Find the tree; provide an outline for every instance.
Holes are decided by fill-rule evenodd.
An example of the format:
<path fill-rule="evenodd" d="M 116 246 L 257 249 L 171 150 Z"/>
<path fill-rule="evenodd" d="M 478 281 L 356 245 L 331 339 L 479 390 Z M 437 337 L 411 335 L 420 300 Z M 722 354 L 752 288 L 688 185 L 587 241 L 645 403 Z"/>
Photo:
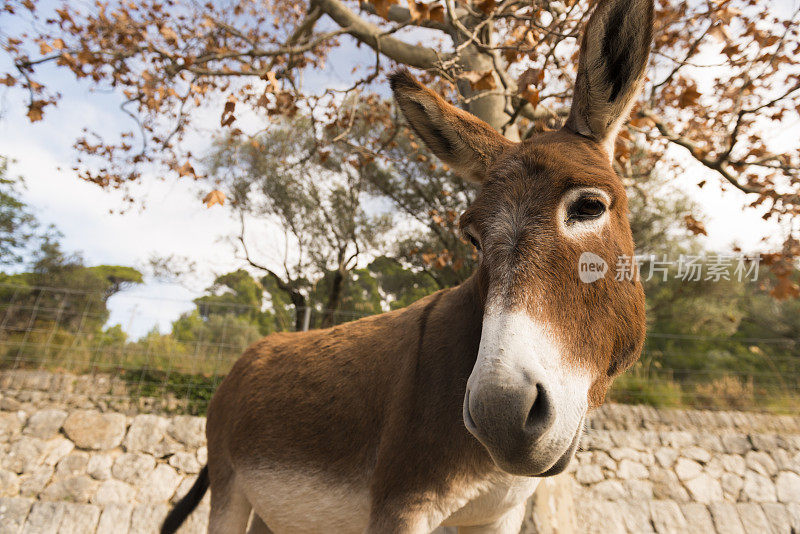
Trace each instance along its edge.
<path fill-rule="evenodd" d="M 104 265 L 86 268 L 79 254 L 67 254 L 62 249 L 55 230 L 42 236 L 38 249 L 34 250 L 27 270 L 14 274 L 0 273 L 0 309 L 3 317 L 0 332 L 0 366 L 7 362 L 15 365 L 48 363 L 60 366 L 88 366 L 98 358 L 102 350 L 121 346 L 125 340 L 125 335 L 118 326 L 103 330 L 109 317 L 108 300 L 127 286 L 143 282 L 141 273 L 130 267 Z"/>
<path fill-rule="evenodd" d="M 232 315 L 240 318 L 256 326 L 261 335 L 266 335 L 274 331 L 287 329 L 288 324 L 280 324 L 280 309 L 276 309 L 274 313 L 264 308 L 265 292 L 263 285 L 243 269 L 219 276 L 215 279 L 214 283 L 209 289 L 208 294 L 194 300 L 199 316 L 207 320 L 213 315 Z M 278 301 L 273 300 L 273 306 L 282 307 Z"/>
<path fill-rule="evenodd" d="M 5 159 L 0 158 L 0 263 L 22 271 L 12 274 L 0 272 L 0 337 L 4 350 L 0 356 L 5 357 L 13 352 L 16 363 L 30 356 L 25 353 L 26 343 L 42 342 L 49 347 L 56 337 L 72 337 L 70 341 L 60 340 L 62 347 L 76 348 L 78 336 L 103 337 L 102 328 L 109 316 L 107 302 L 110 297 L 132 284 L 142 283 L 142 274 L 130 267 L 107 265 L 86 267 L 80 255 L 65 253 L 59 241 L 61 236 L 53 226 L 41 231 L 41 225 L 29 208 L 19 197 L 17 188 L 22 179 L 6 179 L 7 168 Z M 47 358 L 45 353 L 33 354 L 35 359 Z M 105 339 L 115 338 L 116 332 L 111 332 Z"/>
<path fill-rule="evenodd" d="M 172 325 L 172 335 L 174 339 L 185 346 L 202 346 L 206 353 L 216 351 L 227 358 L 234 360 L 239 357 L 244 349 L 263 335 L 255 324 L 251 323 L 246 317 L 240 317 L 233 314 L 212 314 L 203 318 L 196 310 L 181 315 Z"/>
<path fill-rule="evenodd" d="M 142 283 L 142 274 L 130 267 L 101 265 L 87 268 L 78 254 L 65 254 L 55 236 L 49 235 L 44 238 L 39 250 L 35 252 L 33 261 L 28 271 L 10 275 L 0 272 L 0 305 L 4 310 L 4 325 L 8 332 L 23 332 L 35 327 L 40 328 L 45 324 L 83 334 L 98 333 L 109 317 L 107 305 L 108 299 L 129 285 Z"/>
<path fill-rule="evenodd" d="M 437 162 L 432 154 L 409 133 L 401 130 L 393 130 L 391 137 L 387 137 L 383 151 L 385 158 L 369 160 L 364 170 L 366 180 L 372 192 L 389 200 L 401 219 L 411 223 L 410 228 L 400 236 L 391 254 L 395 259 L 409 267 L 426 273 L 439 289 L 457 285 L 471 275 L 477 257 L 474 248 L 465 242 L 458 229 L 458 219 L 474 198 L 478 190 L 475 186 L 457 176 L 444 165 Z"/>
<path fill-rule="evenodd" d="M 31 15 L 44 30 L 3 36 L 3 48 L 13 59 L 14 71 L 6 74 L 4 84 L 19 85 L 29 92 L 29 119 L 41 120 L 44 108 L 59 101 L 55 90 L 35 80 L 38 66 L 54 63 L 100 87 L 114 87 L 126 97 L 125 108 L 140 126 L 137 143 L 129 132 L 117 142 L 80 140 L 77 146 L 87 154 L 106 156 L 124 166 L 84 171 L 84 177 L 103 185 L 139 178 L 138 164 L 166 153 L 164 161 L 180 174 L 193 173 L 178 145 L 182 136 L 195 125 L 193 113 L 212 95 L 230 95 L 223 107 L 221 127 L 234 125 L 236 107 L 246 105 L 270 115 L 292 115 L 301 107 L 318 108 L 342 93 L 364 93 L 385 69 L 399 64 L 424 71 L 427 82 L 460 99 L 462 105 L 511 138 L 524 136 L 541 122 L 558 122 L 566 113 L 577 39 L 591 7 L 587 2 L 494 1 L 409 3 L 408 8 L 393 0 L 356 3 L 348 0 L 310 0 L 306 3 L 245 0 L 229 4 L 148 1 L 143 3 L 99 3 L 97 9 L 67 2 L 53 13 L 42 13 L 35 3 L 12 0 L 4 5 L 5 13 Z M 674 144 L 733 186 L 747 192 L 774 213 L 795 213 L 798 153 L 772 154 L 760 135 L 766 126 L 786 125 L 796 111 L 793 96 L 799 91 L 797 10 L 790 12 L 745 0 L 690 4 L 661 0 L 657 6 L 652 74 L 633 126 L 651 139 L 657 152 Z M 350 42 L 374 51 L 373 65 L 356 65 L 347 90 L 304 86 L 302 74 L 323 67 L 333 50 Z M 342 109 L 328 109 L 320 116 L 331 123 L 340 118 Z M 714 66 L 712 80 L 701 80 L 706 66 Z M 795 186 L 788 193 L 781 185 Z"/>
<path fill-rule="evenodd" d="M 423 272 L 418 272 L 412 269 L 406 268 L 396 259 L 381 255 L 369 264 L 368 269 L 377 280 L 382 293 L 391 309 L 400 309 L 437 290 L 439 287 L 434 278 Z"/>
<path fill-rule="evenodd" d="M 218 141 L 208 163 L 209 171 L 231 200 L 230 204 L 239 216 L 241 227 L 238 243 L 248 263 L 266 274 L 278 288 L 286 294 L 296 310 L 296 329 L 302 329 L 303 310 L 309 306 L 309 295 L 314 291 L 326 315 L 323 325 L 333 325 L 333 314 L 340 306 L 343 296 L 343 287 L 350 271 L 356 267 L 360 255 L 379 246 L 381 237 L 389 227 L 389 219 L 379 214 L 369 214 L 364 207 L 369 200 L 364 174 L 364 165 L 340 145 L 334 145 L 326 151 L 317 150 L 312 121 L 305 116 L 299 115 L 251 139 L 224 138 Z M 247 228 L 252 220 L 267 223 L 266 230 L 274 237 L 277 228 L 283 232 L 282 241 L 273 237 L 269 244 L 282 250 L 278 268 L 254 257 Z M 331 278 L 324 284 L 326 291 L 323 296 L 318 285 L 329 272 Z"/>
<path fill-rule="evenodd" d="M 18 189 L 22 183 L 22 178 L 7 178 L 8 162 L 6 158 L 0 156 L 0 265 L 8 265 L 18 263 L 23 259 L 22 255 L 29 246 L 31 240 L 36 236 L 39 225 L 35 217 L 20 197 Z"/>
<path fill-rule="evenodd" d="M 797 371 L 800 359 L 797 349 L 797 315 L 798 299 L 777 301 L 768 293 L 779 282 L 774 274 L 747 263 L 747 275 L 737 273 L 738 259 L 729 252 L 705 249 L 699 236 L 704 230 L 699 208 L 684 191 L 675 186 L 664 173 L 634 153 L 631 161 L 639 177 L 628 190 L 631 227 L 641 260 L 639 266 L 647 300 L 648 333 L 642 357 L 633 370 L 616 383 L 612 398 L 619 401 L 652 403 L 658 405 L 687 405 L 733 409 L 773 406 L 790 410 L 796 407 Z M 719 254 L 731 258 L 723 276 L 709 278 L 709 269 Z M 693 258 L 700 266 L 699 277 L 681 263 L 682 254 L 685 262 Z M 798 283 L 796 271 L 789 281 Z M 683 224 L 688 216 L 693 219 L 690 225 Z"/>

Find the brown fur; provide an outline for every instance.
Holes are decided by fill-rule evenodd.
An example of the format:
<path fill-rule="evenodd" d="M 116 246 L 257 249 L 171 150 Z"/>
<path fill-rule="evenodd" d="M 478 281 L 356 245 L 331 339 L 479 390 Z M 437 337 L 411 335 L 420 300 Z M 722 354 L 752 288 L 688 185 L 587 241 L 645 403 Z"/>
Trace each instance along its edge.
<path fill-rule="evenodd" d="M 414 131 L 438 157 L 466 179 L 479 182 L 483 180 L 490 165 L 502 152 L 514 144 L 484 122 L 472 115 L 447 103 L 438 95 L 418 82 L 405 70 L 400 70 L 391 76 L 390 81 L 397 103 Z"/>
<path fill-rule="evenodd" d="M 588 365 L 597 372 L 596 385 L 590 395 L 591 407 L 600 406 L 613 377 L 629 367 L 638 357 L 643 343 L 644 321 L 644 294 L 639 282 L 631 280 L 616 281 L 613 273 L 591 284 L 581 283 L 576 273 L 580 254 L 587 250 L 601 256 L 611 268 L 617 264 L 617 258 L 634 256 L 634 247 L 627 216 L 627 197 L 621 181 L 608 164 L 605 153 L 596 143 L 563 130 L 540 134 L 506 152 L 493 168 L 478 198 L 460 219 L 461 228 L 482 228 L 481 239 L 487 252 L 480 267 L 485 272 L 508 273 L 509 279 L 497 282 L 506 285 L 507 305 L 512 308 L 523 308 L 558 329 L 557 335 L 567 347 L 567 357 Z M 608 193 L 611 199 L 609 224 L 599 236 L 589 236 L 578 245 L 557 234 L 556 207 L 567 190 L 579 186 L 595 187 Z"/>
<path fill-rule="evenodd" d="M 465 428 L 462 415 L 466 386 L 478 354 L 484 310 L 490 290 L 509 309 L 522 310 L 552 326 L 563 348 L 565 364 L 590 370 L 594 380 L 588 394 L 589 408 L 600 405 L 612 380 L 638 358 L 645 332 L 644 294 L 638 281 L 617 281 L 612 274 L 591 284 L 580 283 L 577 269 L 579 254 L 588 250 L 600 256 L 613 268 L 619 256 L 634 254 L 624 188 L 609 164 L 609 145 L 641 82 L 650 30 L 635 29 L 652 18 L 652 3 L 646 0 L 605 0 L 589 22 L 582 50 L 573 114 L 563 131 L 542 133 L 521 144 L 510 143 L 482 121 L 450 105 L 402 70 L 390 77 L 395 96 L 410 125 L 440 158 L 483 187 L 473 205 L 463 214 L 460 224 L 481 241 L 484 255 L 474 275 L 461 286 L 433 294 L 404 309 L 319 331 L 270 335 L 249 348 L 221 384 L 210 405 L 207 426 L 210 482 L 212 493 L 212 531 L 244 525 L 251 505 L 237 488 L 237 475 L 270 466 L 322 474 L 331 483 L 368 487 L 370 504 L 368 532 L 419 532 L 429 527 L 428 518 L 446 519 L 445 504 L 470 493 L 466 490 L 503 474 L 478 440 Z M 608 223 L 598 232 L 575 241 L 559 233 L 558 208 L 566 192 L 576 187 L 598 187 L 610 197 Z M 619 32 L 610 32 L 606 23 L 626 10 L 634 12 Z M 598 46 L 611 50 L 615 63 L 585 60 L 600 57 Z M 572 455 L 570 450 L 545 476 L 563 470 Z M 630 39 L 631 52 L 620 55 L 620 43 L 614 39 Z M 613 102 L 597 102 L 600 95 L 614 95 Z M 600 94 L 591 80 L 604 80 Z"/>
<path fill-rule="evenodd" d="M 529 308 L 542 303 L 549 323 L 557 325 L 572 358 L 587 357 L 598 378 L 590 393 L 591 406 L 599 406 L 612 379 L 637 359 L 644 334 L 644 298 L 639 282 L 617 282 L 610 278 L 586 285 L 578 281 L 576 268 L 581 248 L 564 242 L 553 230 L 556 205 L 566 189 L 581 184 L 601 188 L 611 194 L 613 218 L 605 232 L 591 243 L 590 249 L 614 265 L 619 254 L 633 254 L 624 188 L 611 170 L 603 151 L 591 142 L 566 131 L 543 134 L 507 151 L 493 167 L 476 202 L 462 217 L 461 225 L 487 230 L 497 218 L 509 218 L 508 233 L 481 236 L 488 253 L 475 275 L 459 287 L 440 291 L 404 309 L 323 330 L 272 335 L 252 346 L 236 364 L 215 395 L 208 412 L 209 464 L 212 483 L 232 470 L 245 469 L 254 461 L 323 471 L 334 480 L 368 480 L 377 532 L 399 529 L 419 512 L 421 494 L 432 500 L 497 470 L 486 451 L 466 430 L 460 415 L 466 384 L 477 354 L 486 294 L 493 272 L 512 272 L 507 295 L 510 305 Z M 506 241 L 506 247 L 492 246 L 491 241 Z"/>
<path fill-rule="evenodd" d="M 652 0 L 600 1 L 583 35 L 572 108 L 565 127 L 570 130 L 592 139 L 604 145 L 609 153 L 613 154 L 614 141 L 620 125 L 625 121 L 643 82 L 652 35 L 653 5 Z"/>
<path fill-rule="evenodd" d="M 604 234 L 592 240 L 588 248 L 614 265 L 618 255 L 633 253 L 624 188 L 610 167 L 603 151 L 593 143 L 568 132 L 545 133 L 507 151 L 493 167 L 476 202 L 462 217 L 461 225 L 485 230 L 481 236 L 488 253 L 477 272 L 464 285 L 429 296 L 407 308 L 320 331 L 275 334 L 250 347 L 222 383 L 209 408 L 208 427 L 211 484 L 231 471 L 246 469 L 254 462 L 323 471 L 334 480 L 366 480 L 371 490 L 374 532 L 401 531 L 428 502 L 497 471 L 488 454 L 464 427 L 461 411 L 467 381 L 477 356 L 485 298 L 494 271 L 511 273 L 507 293 L 509 305 L 530 308 L 543 304 L 548 323 L 555 324 L 569 349 L 568 357 L 585 359 L 596 373 L 589 404 L 599 406 L 612 379 L 639 357 L 645 325 L 643 292 L 638 282 L 616 282 L 612 278 L 585 285 L 576 278 L 580 247 L 566 242 L 554 232 L 555 207 L 566 188 L 588 184 L 606 190 L 612 198 L 612 219 Z M 508 218 L 508 232 L 489 235 L 493 220 Z M 492 246 L 492 241 L 503 241 L 507 246 Z"/>
<path fill-rule="evenodd" d="M 208 430 L 212 488 L 219 471 L 246 469 L 252 461 L 321 470 L 336 480 L 353 481 L 368 476 L 376 516 L 402 523 L 418 495 L 446 493 L 448 487 L 485 474 L 494 468 L 487 454 L 465 428 L 460 416 L 465 386 L 477 352 L 481 328 L 480 275 L 460 287 L 435 293 L 404 309 L 320 331 L 271 336 L 251 347 L 222 383 L 208 410 Z"/>

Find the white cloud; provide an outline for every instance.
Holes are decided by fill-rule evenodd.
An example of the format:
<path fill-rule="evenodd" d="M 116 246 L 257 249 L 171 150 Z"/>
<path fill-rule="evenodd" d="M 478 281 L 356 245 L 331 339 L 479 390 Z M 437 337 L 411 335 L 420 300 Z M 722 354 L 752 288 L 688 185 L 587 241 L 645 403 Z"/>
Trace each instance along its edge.
<path fill-rule="evenodd" d="M 131 339 L 137 339 L 145 335 L 155 327 L 162 333 L 168 333 L 171 329 L 171 323 L 180 315 L 193 309 L 195 304 L 191 301 L 199 294 L 179 285 L 153 282 L 142 286 L 135 287 L 120 293 L 109 299 L 108 305 L 111 313 L 107 324 L 112 325 L 119 324 Z"/>

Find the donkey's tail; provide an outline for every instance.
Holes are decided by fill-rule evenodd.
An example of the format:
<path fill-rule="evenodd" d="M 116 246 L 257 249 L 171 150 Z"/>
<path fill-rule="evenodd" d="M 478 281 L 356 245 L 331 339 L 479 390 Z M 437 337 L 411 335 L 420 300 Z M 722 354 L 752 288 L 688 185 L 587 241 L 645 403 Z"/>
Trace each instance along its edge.
<path fill-rule="evenodd" d="M 174 507 L 169 513 L 162 524 L 161 530 L 161 534 L 174 534 L 186 519 L 198 505 L 206 492 L 209 486 L 208 466 L 206 465 L 201 470 L 194 484 L 188 492 Z"/>

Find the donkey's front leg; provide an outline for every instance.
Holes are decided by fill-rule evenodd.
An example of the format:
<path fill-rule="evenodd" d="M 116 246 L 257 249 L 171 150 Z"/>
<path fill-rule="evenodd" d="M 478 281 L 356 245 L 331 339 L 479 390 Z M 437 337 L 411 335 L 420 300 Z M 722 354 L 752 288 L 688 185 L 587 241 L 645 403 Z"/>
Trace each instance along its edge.
<path fill-rule="evenodd" d="M 367 534 L 382 534 L 386 533 L 403 534 L 431 534 L 452 511 L 444 510 L 436 498 L 431 499 L 430 492 L 414 492 L 408 491 L 402 495 L 393 495 L 389 498 L 377 498 L 373 493 L 373 498 Z"/>
<path fill-rule="evenodd" d="M 386 533 L 399 534 L 429 534 L 438 527 L 439 523 L 444 519 L 440 514 L 432 515 L 421 512 L 407 512 L 401 515 L 399 514 L 371 514 L 369 525 L 365 534 L 382 534 Z"/>
<path fill-rule="evenodd" d="M 407 505 L 392 503 L 373 503 L 368 527 L 366 531 L 367 534 L 382 534 L 386 533 L 401 534 L 430 534 L 447 517 L 442 512 L 435 510 L 433 506 Z"/>
<path fill-rule="evenodd" d="M 458 534 L 519 534 L 523 522 L 526 509 L 526 502 L 524 502 L 509 510 L 502 516 L 493 522 L 478 526 L 458 527 Z"/>
<path fill-rule="evenodd" d="M 373 514 L 367 533 L 372 534 L 382 533 L 423 534 L 428 534 L 434 531 L 441 532 L 435 528 L 445 519 L 444 514 L 407 511 L 403 514 L 391 514 L 387 515 Z M 522 502 L 495 520 L 481 525 L 457 527 L 458 534 L 519 534 L 523 522 L 526 509 L 526 502 Z M 446 530 L 447 534 L 456 530 L 449 527 Z"/>

